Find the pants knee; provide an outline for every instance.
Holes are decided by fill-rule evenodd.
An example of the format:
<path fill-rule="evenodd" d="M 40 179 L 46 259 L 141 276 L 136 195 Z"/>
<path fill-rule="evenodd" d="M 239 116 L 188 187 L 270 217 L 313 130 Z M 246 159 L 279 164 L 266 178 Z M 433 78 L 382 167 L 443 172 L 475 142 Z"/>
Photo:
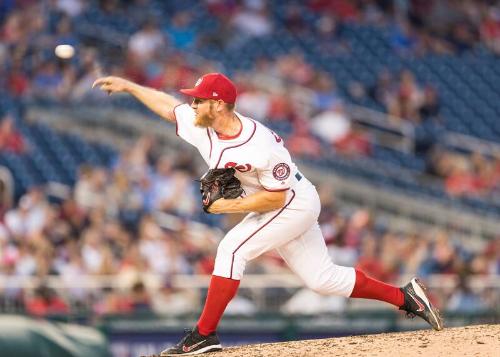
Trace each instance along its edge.
<path fill-rule="evenodd" d="M 306 284 L 308 288 L 319 294 L 324 295 L 329 295 L 331 294 L 330 289 L 330 284 L 331 284 L 328 280 L 324 279 L 315 279 L 310 281 Z"/>
<path fill-rule="evenodd" d="M 229 278 L 239 280 L 241 279 L 246 266 L 247 259 L 243 256 L 233 247 L 229 244 L 225 244 L 224 239 L 219 245 L 217 251 L 214 270 L 214 274 L 220 276 Z"/>
<path fill-rule="evenodd" d="M 353 268 L 340 266 L 336 265 L 332 265 L 328 270 L 311 278 L 306 281 L 306 285 L 312 290 L 321 295 L 338 295 L 348 297 L 352 291 L 355 279 L 355 273 Z"/>

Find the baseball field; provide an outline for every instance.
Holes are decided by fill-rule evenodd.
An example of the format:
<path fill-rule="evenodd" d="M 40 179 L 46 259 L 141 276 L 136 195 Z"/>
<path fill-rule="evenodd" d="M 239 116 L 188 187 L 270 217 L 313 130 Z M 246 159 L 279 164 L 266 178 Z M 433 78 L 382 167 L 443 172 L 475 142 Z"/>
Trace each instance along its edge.
<path fill-rule="evenodd" d="M 381 356 L 403 356 L 407 357 L 416 356 L 475 356 L 488 357 L 499 356 L 500 346 L 500 325 L 478 325 L 458 328 L 449 328 L 439 332 L 431 330 L 414 331 L 410 332 L 370 335 L 336 338 L 253 345 L 226 348 L 221 352 L 210 354 L 211 357 L 229 357 L 252 356 L 257 357 L 261 356 L 272 357 L 285 356 L 289 357 L 300 356 L 368 356 L 372 357 Z"/>

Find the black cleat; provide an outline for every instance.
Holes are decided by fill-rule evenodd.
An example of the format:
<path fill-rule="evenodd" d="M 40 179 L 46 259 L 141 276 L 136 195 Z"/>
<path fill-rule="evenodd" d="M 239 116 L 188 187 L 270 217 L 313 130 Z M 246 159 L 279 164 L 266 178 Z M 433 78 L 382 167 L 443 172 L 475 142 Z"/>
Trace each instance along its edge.
<path fill-rule="evenodd" d="M 428 322 L 435 330 L 439 331 L 443 329 L 443 320 L 438 309 L 433 306 L 425 293 L 425 288 L 418 278 L 414 278 L 406 285 L 400 289 L 404 293 L 405 299 L 404 305 L 400 307 L 400 310 L 406 311 L 407 315 L 412 318 L 418 316 Z"/>
<path fill-rule="evenodd" d="M 186 330 L 186 335 L 182 338 L 180 342 L 171 348 L 165 350 L 160 353 L 161 357 L 169 356 L 190 355 L 196 355 L 209 352 L 221 351 L 222 349 L 220 342 L 215 332 L 207 336 L 204 336 L 199 333 L 197 326 L 191 330 Z"/>

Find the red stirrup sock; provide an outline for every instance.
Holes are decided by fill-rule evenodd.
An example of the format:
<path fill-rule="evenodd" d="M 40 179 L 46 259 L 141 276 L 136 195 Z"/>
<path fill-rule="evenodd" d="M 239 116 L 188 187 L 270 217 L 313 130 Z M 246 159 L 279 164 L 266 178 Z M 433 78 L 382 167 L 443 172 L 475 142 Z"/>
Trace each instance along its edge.
<path fill-rule="evenodd" d="M 197 323 L 199 334 L 206 336 L 213 332 L 215 332 L 221 318 L 228 304 L 236 294 L 241 281 L 212 275 L 211 281 L 209 287 L 206 300 L 203 311 Z"/>
<path fill-rule="evenodd" d="M 404 303 L 404 295 L 400 288 L 387 284 L 369 277 L 361 271 L 356 269 L 356 279 L 354 288 L 350 296 L 352 298 L 357 298 L 374 299 L 387 302 L 400 308 Z"/>

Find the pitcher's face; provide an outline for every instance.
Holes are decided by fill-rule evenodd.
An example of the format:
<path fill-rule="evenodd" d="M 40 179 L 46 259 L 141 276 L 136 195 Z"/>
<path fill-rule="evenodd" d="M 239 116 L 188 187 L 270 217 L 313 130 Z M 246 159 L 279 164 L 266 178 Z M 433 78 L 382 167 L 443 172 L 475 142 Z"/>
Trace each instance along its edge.
<path fill-rule="evenodd" d="M 215 120 L 215 116 L 214 101 L 207 99 L 195 98 L 192 103 L 191 106 L 195 112 L 196 115 L 194 124 L 198 127 L 206 128 L 211 127 Z"/>

